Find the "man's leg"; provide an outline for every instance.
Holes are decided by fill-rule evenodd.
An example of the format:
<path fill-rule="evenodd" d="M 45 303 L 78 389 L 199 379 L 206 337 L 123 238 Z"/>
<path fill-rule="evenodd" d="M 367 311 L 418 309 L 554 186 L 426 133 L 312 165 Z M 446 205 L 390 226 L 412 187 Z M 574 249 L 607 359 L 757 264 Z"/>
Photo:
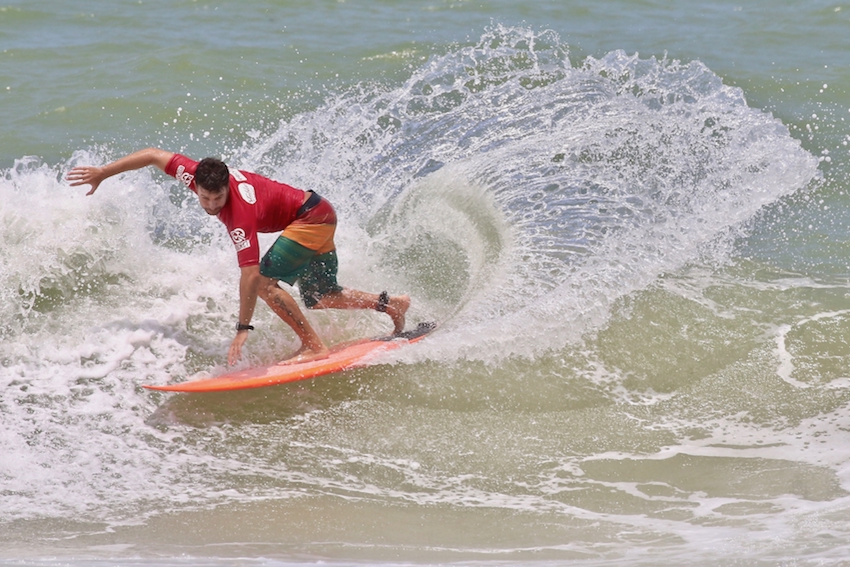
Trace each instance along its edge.
<path fill-rule="evenodd" d="M 382 310 L 390 316 L 394 325 L 394 333 L 399 333 L 404 330 L 405 322 L 405 315 L 410 305 L 410 297 L 406 295 L 394 296 L 389 297 L 384 309 L 380 309 L 380 295 L 345 288 L 340 291 L 335 291 L 325 294 L 311 309 L 373 309 Z"/>
<path fill-rule="evenodd" d="M 278 286 L 277 281 L 262 275 L 262 280 L 258 292 L 259 296 L 264 300 L 275 313 L 293 329 L 302 342 L 302 346 L 289 361 L 294 362 L 302 362 L 326 358 L 330 352 L 319 336 L 310 324 L 294 299 L 290 294 Z"/>

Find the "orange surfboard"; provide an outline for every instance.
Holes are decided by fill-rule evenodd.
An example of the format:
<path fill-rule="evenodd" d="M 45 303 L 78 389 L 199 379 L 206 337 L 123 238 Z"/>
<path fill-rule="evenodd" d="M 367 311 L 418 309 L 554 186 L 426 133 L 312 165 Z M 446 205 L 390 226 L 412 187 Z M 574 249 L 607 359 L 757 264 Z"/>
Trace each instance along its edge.
<path fill-rule="evenodd" d="M 177 392 L 216 392 L 265 387 L 294 381 L 303 380 L 350 369 L 366 366 L 378 355 L 421 340 L 437 326 L 433 323 L 420 323 L 416 329 L 396 335 L 362 340 L 334 347 L 327 358 L 303 363 L 283 364 L 273 364 L 229 373 L 215 377 L 169 385 L 142 385 L 146 389 Z"/>

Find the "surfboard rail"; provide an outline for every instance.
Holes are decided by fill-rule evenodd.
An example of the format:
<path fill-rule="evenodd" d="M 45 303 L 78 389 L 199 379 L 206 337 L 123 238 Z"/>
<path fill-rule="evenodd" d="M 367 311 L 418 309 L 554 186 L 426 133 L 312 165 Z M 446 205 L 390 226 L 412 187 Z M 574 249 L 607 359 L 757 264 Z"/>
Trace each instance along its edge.
<path fill-rule="evenodd" d="M 219 376 L 166 385 L 142 385 L 146 389 L 159 391 L 196 393 L 229 391 L 264 387 L 313 378 L 369 365 L 378 355 L 416 342 L 422 339 L 436 328 L 436 323 L 421 323 L 413 330 L 394 335 L 359 340 L 334 347 L 327 358 L 301 363 L 276 363 L 228 373 Z"/>

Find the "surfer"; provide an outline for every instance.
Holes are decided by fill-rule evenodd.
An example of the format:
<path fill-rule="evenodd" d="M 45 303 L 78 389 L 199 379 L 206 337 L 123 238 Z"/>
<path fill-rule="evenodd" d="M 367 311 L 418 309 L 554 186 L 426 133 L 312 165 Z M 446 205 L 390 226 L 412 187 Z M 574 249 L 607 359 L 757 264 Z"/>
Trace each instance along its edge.
<path fill-rule="evenodd" d="M 80 166 L 74 168 L 66 175 L 72 186 L 91 185 L 88 195 L 92 195 L 104 180 L 120 173 L 153 165 L 183 183 L 196 194 L 200 205 L 210 215 L 217 216 L 225 225 L 234 244 L 241 273 L 239 317 L 228 354 L 228 363 L 233 366 L 241 357 L 242 348 L 248 337 L 258 296 L 262 298 L 278 316 L 292 328 L 301 340 L 301 347 L 287 362 L 304 362 L 328 357 L 329 350 L 308 321 L 292 296 L 277 284 L 281 281 L 293 285 L 297 282 L 304 305 L 310 309 L 373 309 L 391 316 L 396 335 L 404 330 L 406 312 L 411 304 L 408 295 L 390 296 L 385 292 L 374 294 L 342 287 L 337 282 L 338 263 L 333 238 L 336 225 L 336 214 L 330 203 L 313 191 L 304 191 L 250 172 L 230 169 L 221 160 L 209 157 L 198 162 L 183 155 L 156 148 L 148 148 L 127 155 L 102 167 Z M 259 254 L 258 233 L 281 232 L 280 236 L 261 259 Z"/>

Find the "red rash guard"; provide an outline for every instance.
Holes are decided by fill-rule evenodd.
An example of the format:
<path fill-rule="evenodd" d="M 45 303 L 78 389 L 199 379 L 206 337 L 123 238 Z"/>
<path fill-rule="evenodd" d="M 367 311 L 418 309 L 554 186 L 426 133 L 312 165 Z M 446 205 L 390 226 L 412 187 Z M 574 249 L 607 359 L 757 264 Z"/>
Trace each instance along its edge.
<path fill-rule="evenodd" d="M 294 221 L 298 210 L 304 200 L 305 192 L 290 186 L 247 171 L 240 171 L 230 168 L 229 194 L 226 204 L 217 216 L 225 225 L 236 248 L 239 267 L 258 265 L 260 256 L 257 234 L 277 232 L 281 231 Z M 194 177 L 198 162 L 176 153 L 166 166 L 165 172 L 183 182 L 188 188 L 197 193 Z"/>

